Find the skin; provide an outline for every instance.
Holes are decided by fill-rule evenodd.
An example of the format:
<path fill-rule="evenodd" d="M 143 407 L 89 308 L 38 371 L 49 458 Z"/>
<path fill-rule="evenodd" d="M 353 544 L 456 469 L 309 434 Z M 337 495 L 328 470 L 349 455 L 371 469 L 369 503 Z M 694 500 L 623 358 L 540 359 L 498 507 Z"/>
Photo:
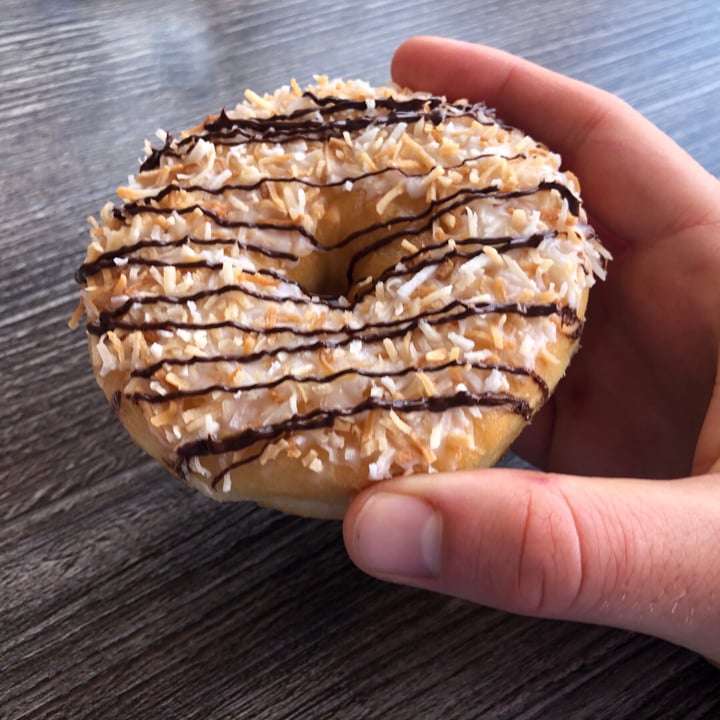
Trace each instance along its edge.
<path fill-rule="evenodd" d="M 364 571 L 383 579 L 433 590 L 516 613 L 606 625 L 649 634 L 689 648 L 720 664 L 720 183 L 663 133 L 617 97 L 495 49 L 437 38 L 417 37 L 400 45 L 391 68 L 398 85 L 488 104 L 504 120 L 525 130 L 563 156 L 564 166 L 577 174 L 591 222 L 614 256 L 607 280 L 593 289 L 582 347 L 552 399 L 518 441 L 516 451 L 541 468 L 541 472 L 495 469 L 397 479 L 376 485 L 357 496 L 344 518 L 344 538 L 351 559 Z"/>

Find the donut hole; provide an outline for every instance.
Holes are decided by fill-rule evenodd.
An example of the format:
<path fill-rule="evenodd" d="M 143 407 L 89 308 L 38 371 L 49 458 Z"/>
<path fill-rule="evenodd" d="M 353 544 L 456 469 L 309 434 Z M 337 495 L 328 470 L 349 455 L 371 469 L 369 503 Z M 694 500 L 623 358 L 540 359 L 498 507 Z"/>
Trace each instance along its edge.
<path fill-rule="evenodd" d="M 389 207 L 385 207 L 380 214 L 377 209 L 377 198 L 363 189 L 329 192 L 322 200 L 322 212 L 314 232 L 319 249 L 302 260 L 297 272 L 308 292 L 328 299 L 338 300 L 342 298 L 352 301 L 357 291 L 402 260 L 406 252 L 401 247 L 403 239 L 411 238 L 417 245 L 417 217 L 425 208 L 422 200 L 412 199 L 405 191 L 404 187 Z M 397 223 L 397 216 L 407 217 L 404 222 Z"/>

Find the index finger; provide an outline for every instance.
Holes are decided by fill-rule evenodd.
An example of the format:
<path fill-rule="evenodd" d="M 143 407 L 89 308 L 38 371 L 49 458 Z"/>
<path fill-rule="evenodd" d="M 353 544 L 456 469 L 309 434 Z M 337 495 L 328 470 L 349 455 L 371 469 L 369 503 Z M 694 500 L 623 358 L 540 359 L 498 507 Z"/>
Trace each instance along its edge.
<path fill-rule="evenodd" d="M 395 53 L 392 65 L 393 79 L 400 85 L 447 96 L 451 99 L 466 98 L 496 108 L 500 118 L 524 130 L 562 155 L 567 167 L 580 177 L 585 201 L 591 213 L 609 230 L 631 242 L 654 239 L 658 234 L 674 233 L 697 222 L 707 214 L 707 191 L 712 178 L 666 135 L 619 98 L 602 90 L 553 72 L 501 50 L 463 42 L 431 37 L 417 37 L 404 42 Z"/>

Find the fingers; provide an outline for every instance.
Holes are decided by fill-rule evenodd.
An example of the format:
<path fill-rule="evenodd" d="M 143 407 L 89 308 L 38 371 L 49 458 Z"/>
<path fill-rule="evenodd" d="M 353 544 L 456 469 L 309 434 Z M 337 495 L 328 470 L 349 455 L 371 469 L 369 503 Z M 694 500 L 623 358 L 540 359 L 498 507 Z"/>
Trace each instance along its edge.
<path fill-rule="evenodd" d="M 500 117 L 529 133 L 563 155 L 566 166 L 579 176 L 587 208 L 611 231 L 635 243 L 654 241 L 656 235 L 678 231 L 707 215 L 706 195 L 717 192 L 716 184 L 709 173 L 699 172 L 697 164 L 668 137 L 617 97 L 593 87 L 555 73 L 497 49 L 439 38 L 420 37 L 407 40 L 397 50 L 392 63 L 393 77 L 398 84 L 455 98 L 465 97 L 496 108 Z"/>
<path fill-rule="evenodd" d="M 711 395 L 709 405 L 696 447 L 692 470 L 694 474 L 706 474 L 713 473 L 720 474 L 720 347 L 719 349 L 714 388 Z"/>
<path fill-rule="evenodd" d="M 380 484 L 358 496 L 345 518 L 345 541 L 350 556 L 361 569 L 380 578 L 433 590 L 517 613 L 613 626 L 654 635 L 687 647 L 718 661 L 720 657 L 720 527 L 720 475 L 677 481 L 638 481 L 549 476 L 517 470 L 490 470 L 399 479 Z"/>

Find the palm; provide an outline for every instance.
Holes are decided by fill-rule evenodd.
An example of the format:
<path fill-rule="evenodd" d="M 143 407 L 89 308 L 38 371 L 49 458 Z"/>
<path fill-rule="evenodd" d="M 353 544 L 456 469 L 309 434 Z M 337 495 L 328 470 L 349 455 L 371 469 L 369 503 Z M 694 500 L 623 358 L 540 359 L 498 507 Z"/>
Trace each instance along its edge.
<path fill-rule="evenodd" d="M 700 308 L 693 307 L 692 292 L 673 293 L 672 283 L 698 283 L 697 272 L 690 271 L 701 259 L 692 255 L 681 258 L 670 249 L 682 246 L 681 234 L 660 239 L 650 247 L 617 251 L 606 281 L 592 291 L 587 324 L 580 351 L 549 405 L 518 443 L 518 451 L 534 462 L 553 471 L 641 477 L 678 477 L 689 473 L 714 377 L 713 357 L 705 351 L 708 335 L 697 320 Z"/>

